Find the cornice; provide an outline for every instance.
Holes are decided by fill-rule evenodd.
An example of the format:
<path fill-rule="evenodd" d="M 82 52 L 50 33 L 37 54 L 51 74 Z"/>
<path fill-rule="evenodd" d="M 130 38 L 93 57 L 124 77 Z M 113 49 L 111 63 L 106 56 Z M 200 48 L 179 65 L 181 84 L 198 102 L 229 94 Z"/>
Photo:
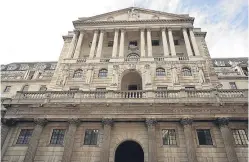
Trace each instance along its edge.
<path fill-rule="evenodd" d="M 81 25 L 89 25 L 102 24 L 100 25 L 107 24 L 111 25 L 120 24 L 140 24 L 157 23 L 178 23 L 189 22 L 193 24 L 194 20 L 194 18 L 184 18 L 182 19 L 160 19 L 144 20 L 137 20 L 129 21 L 125 20 L 111 21 L 84 21 L 78 20 L 73 22 L 74 26 Z"/>

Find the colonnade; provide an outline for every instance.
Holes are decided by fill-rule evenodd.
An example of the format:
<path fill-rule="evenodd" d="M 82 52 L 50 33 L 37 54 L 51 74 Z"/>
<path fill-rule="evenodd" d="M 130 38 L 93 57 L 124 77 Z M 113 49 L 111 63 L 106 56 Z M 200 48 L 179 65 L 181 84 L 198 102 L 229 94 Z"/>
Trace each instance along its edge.
<path fill-rule="evenodd" d="M 162 40 L 163 47 L 164 57 L 168 57 L 171 55 L 172 57 L 176 56 L 176 51 L 174 42 L 173 31 L 177 30 L 173 28 L 160 28 Z M 89 59 L 93 59 L 94 57 L 99 58 L 103 57 L 102 56 L 103 42 L 105 33 L 106 33 L 104 29 L 96 30 L 92 31 L 93 35 L 91 46 L 90 48 Z M 123 58 L 124 56 L 125 34 L 129 30 L 122 29 L 114 29 L 114 33 L 112 53 L 112 58 L 118 58 L 116 57 Z M 196 40 L 194 35 L 193 28 L 186 28 L 188 27 L 180 29 L 183 35 L 187 53 L 188 56 L 199 56 L 200 54 Z M 152 40 L 151 36 L 152 30 L 151 28 L 139 28 L 140 34 L 140 56 L 145 58 L 146 52 L 145 54 L 146 48 L 145 44 L 147 44 L 147 56 L 149 57 L 153 57 L 152 44 Z M 71 58 L 78 59 L 82 49 L 82 45 L 84 37 L 87 31 L 75 31 L 69 49 L 68 53 L 67 58 Z M 145 34 L 146 36 L 147 43 L 145 41 Z"/>

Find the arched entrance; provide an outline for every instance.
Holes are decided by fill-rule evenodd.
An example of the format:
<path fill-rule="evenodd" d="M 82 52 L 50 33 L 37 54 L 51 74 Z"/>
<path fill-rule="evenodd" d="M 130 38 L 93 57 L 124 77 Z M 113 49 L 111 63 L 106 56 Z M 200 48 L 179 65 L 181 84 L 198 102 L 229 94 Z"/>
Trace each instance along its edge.
<path fill-rule="evenodd" d="M 142 78 L 138 72 L 134 70 L 135 71 L 130 71 L 124 74 L 123 78 L 122 76 L 121 85 L 121 90 L 125 91 L 130 90 L 142 90 Z"/>
<path fill-rule="evenodd" d="M 142 148 L 137 142 L 133 141 L 126 141 L 122 143 L 117 147 L 115 154 L 115 161 L 113 162 L 144 162 L 144 153 Z"/>

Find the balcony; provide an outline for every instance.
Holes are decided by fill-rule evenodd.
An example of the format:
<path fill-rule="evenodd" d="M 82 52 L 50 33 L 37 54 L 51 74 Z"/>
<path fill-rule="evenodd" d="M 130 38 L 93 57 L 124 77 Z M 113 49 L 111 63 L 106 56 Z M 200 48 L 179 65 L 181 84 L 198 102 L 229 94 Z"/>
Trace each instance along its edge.
<path fill-rule="evenodd" d="M 24 92 L 18 91 L 16 95 L 12 100 L 12 104 L 31 104 L 54 103 L 69 103 L 73 104 L 86 103 L 106 102 L 107 103 L 184 103 L 182 104 L 189 103 L 211 103 L 209 104 L 216 103 L 247 103 L 248 97 L 248 90 L 194 90 L 152 90 L 148 91 L 144 90 L 139 90 L 135 91 L 44 91 L 32 91 Z"/>

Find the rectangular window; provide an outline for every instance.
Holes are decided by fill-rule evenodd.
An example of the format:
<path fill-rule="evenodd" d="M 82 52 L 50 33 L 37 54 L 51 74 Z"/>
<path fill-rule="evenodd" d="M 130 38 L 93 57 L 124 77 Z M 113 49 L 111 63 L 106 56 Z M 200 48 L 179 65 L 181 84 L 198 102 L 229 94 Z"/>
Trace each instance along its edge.
<path fill-rule="evenodd" d="M 236 83 L 234 82 L 229 82 L 231 89 L 237 89 Z"/>
<path fill-rule="evenodd" d="M 133 46 L 137 47 L 137 41 L 130 41 L 129 44 L 129 46 Z"/>
<path fill-rule="evenodd" d="M 17 140 L 16 144 L 28 144 L 30 139 L 32 135 L 33 129 L 22 129 L 20 132 L 20 133 Z"/>
<path fill-rule="evenodd" d="M 177 144 L 176 139 L 176 134 L 175 129 L 163 129 L 162 131 L 162 135 L 163 145 L 175 145 Z"/>
<path fill-rule="evenodd" d="M 108 47 L 113 47 L 113 41 L 108 41 Z"/>
<path fill-rule="evenodd" d="M 99 130 L 95 129 L 88 129 L 85 131 L 84 144 L 85 145 L 97 145 L 97 142 Z"/>
<path fill-rule="evenodd" d="M 152 46 L 159 46 L 159 40 L 152 40 Z"/>
<path fill-rule="evenodd" d="M 63 145 L 65 132 L 65 129 L 53 129 L 52 136 L 51 137 L 50 144 L 56 144 Z"/>
<path fill-rule="evenodd" d="M 232 131 L 236 146 L 237 145 L 247 145 L 248 143 L 248 137 L 246 131 L 243 129 L 233 129 Z"/>
<path fill-rule="evenodd" d="M 185 90 L 191 90 L 189 91 L 194 90 L 195 90 L 195 87 L 193 86 L 187 86 L 186 85 Z"/>
<path fill-rule="evenodd" d="M 178 40 L 174 40 L 174 45 L 179 45 L 179 41 Z"/>
<path fill-rule="evenodd" d="M 4 92 L 10 92 L 11 86 L 6 86 L 4 90 Z"/>
<path fill-rule="evenodd" d="M 209 129 L 197 129 L 197 133 L 199 144 L 200 145 L 213 145 L 211 134 Z"/>

